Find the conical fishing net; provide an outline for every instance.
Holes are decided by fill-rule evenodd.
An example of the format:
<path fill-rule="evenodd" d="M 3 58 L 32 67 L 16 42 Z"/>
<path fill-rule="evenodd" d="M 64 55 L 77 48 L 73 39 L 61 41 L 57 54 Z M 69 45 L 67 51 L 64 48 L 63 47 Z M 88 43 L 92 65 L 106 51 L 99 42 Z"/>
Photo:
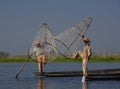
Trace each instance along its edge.
<path fill-rule="evenodd" d="M 51 31 L 50 30 L 50 29 L 46 23 L 43 23 L 39 30 L 38 31 L 34 40 L 33 43 L 32 43 L 30 48 L 29 49 L 29 54 L 30 58 L 34 61 L 37 61 L 37 57 L 35 53 L 33 51 L 35 47 L 35 43 L 36 41 L 39 42 L 42 47 L 43 48 L 41 48 L 43 52 L 45 55 L 47 62 L 51 62 L 56 59 L 57 55 L 58 55 L 58 51 L 57 51 L 54 39 L 54 37 Z"/>
<path fill-rule="evenodd" d="M 55 37 L 55 42 L 56 46 L 59 51 L 59 54 L 65 57 L 69 57 L 68 58 L 78 50 L 82 49 L 81 48 L 81 36 L 84 35 L 90 25 L 92 21 L 92 19 L 93 18 L 90 17 L 86 18 L 81 21 L 77 24 L 74 25 L 67 29 L 63 32 L 59 34 L 56 36 Z"/>
<path fill-rule="evenodd" d="M 34 40 L 29 49 L 29 55 L 32 60 L 37 61 L 37 57 L 35 53 L 33 51 L 35 47 L 35 43 L 36 41 L 39 42 L 42 47 L 43 53 L 45 54 L 47 62 L 51 62 L 56 59 L 57 56 L 61 56 L 61 55 L 65 57 L 70 58 L 71 55 L 75 53 L 79 50 L 83 49 L 81 42 L 81 36 L 85 34 L 92 21 L 92 19 L 93 18 L 90 17 L 86 18 L 80 21 L 79 23 L 72 26 L 56 36 L 55 36 L 51 33 L 50 29 L 46 23 L 43 23 L 39 30 L 38 31 Z"/>

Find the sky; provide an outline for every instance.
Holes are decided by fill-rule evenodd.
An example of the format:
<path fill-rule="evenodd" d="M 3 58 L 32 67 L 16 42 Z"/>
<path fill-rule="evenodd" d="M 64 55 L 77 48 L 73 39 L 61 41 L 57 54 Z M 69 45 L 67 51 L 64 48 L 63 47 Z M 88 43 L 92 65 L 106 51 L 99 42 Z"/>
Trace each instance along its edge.
<path fill-rule="evenodd" d="M 39 29 L 42 23 L 46 22 L 50 28 L 52 32 L 56 35 L 68 28 L 74 24 L 78 23 L 81 20 L 86 17 L 92 17 L 93 19 L 91 26 L 88 29 L 88 31 L 86 35 L 91 41 L 91 47 L 92 51 L 97 53 L 112 54 L 120 54 L 120 26 L 120 0 L 0 0 L 0 51 L 8 52 L 12 55 L 22 55 L 27 54 L 29 47 L 31 44 L 34 38 L 36 33 Z"/>

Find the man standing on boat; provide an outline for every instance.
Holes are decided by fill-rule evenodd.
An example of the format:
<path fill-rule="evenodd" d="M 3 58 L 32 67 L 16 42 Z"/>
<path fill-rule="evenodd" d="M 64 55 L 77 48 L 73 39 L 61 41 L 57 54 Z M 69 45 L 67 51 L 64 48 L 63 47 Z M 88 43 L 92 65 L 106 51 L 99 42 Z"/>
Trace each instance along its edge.
<path fill-rule="evenodd" d="M 84 42 L 84 46 L 83 51 L 81 54 L 82 62 L 83 76 L 82 81 L 83 83 L 85 81 L 85 77 L 89 76 L 88 75 L 87 70 L 87 63 L 89 60 L 91 55 L 90 42 L 90 41 L 87 37 L 83 36 L 82 37 L 82 41 Z"/>
<path fill-rule="evenodd" d="M 46 64 L 45 53 L 44 55 L 43 47 L 40 43 L 39 41 L 35 41 L 35 46 L 33 50 L 33 53 L 36 53 L 38 65 L 38 72 L 42 75 L 43 70 L 42 65 L 42 63 Z"/>
<path fill-rule="evenodd" d="M 81 57 L 82 59 L 82 65 L 83 75 L 82 82 L 84 82 L 86 77 L 88 76 L 87 69 L 87 62 L 89 61 L 91 54 L 90 44 L 90 40 L 86 37 L 83 35 L 82 34 L 81 38 L 84 43 L 84 46 L 83 51 L 78 50 L 80 51 L 78 51 L 74 54 L 73 54 L 71 58 L 76 59 L 77 57 Z"/>

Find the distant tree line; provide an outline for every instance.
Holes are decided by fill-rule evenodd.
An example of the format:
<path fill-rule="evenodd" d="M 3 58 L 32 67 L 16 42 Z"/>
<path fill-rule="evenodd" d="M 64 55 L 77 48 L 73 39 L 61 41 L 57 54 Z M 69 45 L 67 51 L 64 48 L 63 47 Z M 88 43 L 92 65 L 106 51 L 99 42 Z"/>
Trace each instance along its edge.
<path fill-rule="evenodd" d="M 10 54 L 7 52 L 0 51 L 0 57 L 9 57 Z"/>

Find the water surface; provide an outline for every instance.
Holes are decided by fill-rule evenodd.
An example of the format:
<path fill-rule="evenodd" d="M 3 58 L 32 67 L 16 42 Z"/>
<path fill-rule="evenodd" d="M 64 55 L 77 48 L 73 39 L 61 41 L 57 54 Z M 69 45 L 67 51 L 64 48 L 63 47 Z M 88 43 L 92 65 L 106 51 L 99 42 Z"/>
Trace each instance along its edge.
<path fill-rule="evenodd" d="M 120 81 L 88 81 L 83 84 L 81 82 L 81 77 L 77 76 L 78 77 L 38 77 L 34 76 L 33 72 L 37 71 L 37 63 L 27 63 L 27 64 L 21 73 L 18 79 L 15 78 L 15 75 L 17 71 L 22 64 L 23 63 L 0 63 L 0 89 L 120 89 Z M 44 66 L 44 71 L 52 71 L 50 72 L 59 71 L 67 71 L 82 70 L 81 65 L 81 63 L 77 62 L 79 63 L 51 63 Z M 120 68 L 120 63 L 108 63 L 105 62 L 101 63 L 90 63 L 88 64 L 88 68 L 89 70 L 94 69 L 103 69 Z"/>

